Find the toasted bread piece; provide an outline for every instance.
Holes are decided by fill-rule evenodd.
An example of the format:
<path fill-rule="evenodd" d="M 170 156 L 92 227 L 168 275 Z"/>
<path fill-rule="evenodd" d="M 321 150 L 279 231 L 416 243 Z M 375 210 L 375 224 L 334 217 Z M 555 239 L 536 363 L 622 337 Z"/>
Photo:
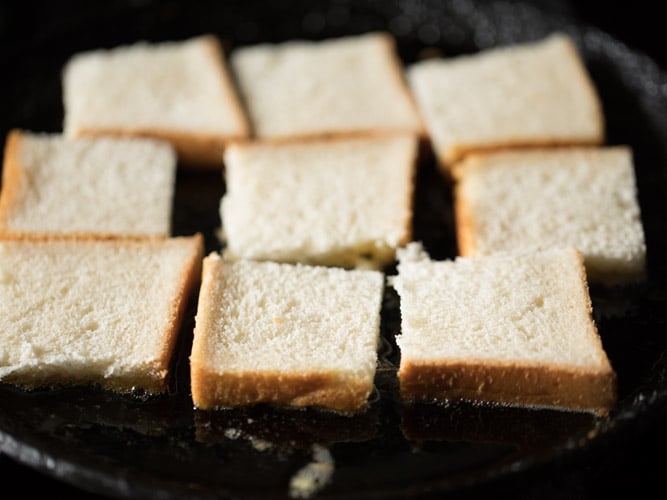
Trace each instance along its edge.
<path fill-rule="evenodd" d="M 303 143 L 258 143 L 230 146 L 225 156 L 226 193 L 222 199 L 220 208 L 226 257 L 356 267 L 381 268 L 394 260 L 396 248 L 410 240 L 412 232 L 412 200 L 418 144 L 417 136 L 409 134 L 397 134 L 378 137 L 310 141 Z"/>
<path fill-rule="evenodd" d="M 5 149 L 2 190 L 0 194 L 0 235 L 68 235 L 114 237 L 170 236 L 176 169 L 176 156 L 170 144 L 163 141 L 141 138 L 119 138 L 105 137 L 68 140 L 60 134 L 37 133 L 13 129 L 8 136 Z"/>
<path fill-rule="evenodd" d="M 408 132 L 423 134 L 424 128 L 415 104 L 405 81 L 403 67 L 396 51 L 395 40 L 390 34 L 381 31 L 316 41 L 294 40 L 277 44 L 262 44 L 236 48 L 230 55 L 230 64 L 249 117 L 254 137 L 258 139 L 287 141 L 336 136 L 355 136 L 388 132 Z"/>
<path fill-rule="evenodd" d="M 157 43 L 139 42 L 107 49 L 99 49 L 75 54 L 66 64 L 63 71 L 64 132 L 67 137 L 79 137 L 89 135 L 135 135 L 159 138 L 173 143 L 182 166 L 201 168 L 221 168 L 223 148 L 231 141 L 246 139 L 250 133 L 247 119 L 233 83 L 219 39 L 213 35 L 202 35 L 185 40 L 176 40 Z"/>
<path fill-rule="evenodd" d="M 399 251 L 398 273 L 390 282 L 400 295 L 401 333 L 397 338 L 401 359 L 398 373 L 401 395 L 407 400 L 470 400 L 531 407 L 548 407 L 605 414 L 612 409 L 616 401 L 616 376 L 605 352 L 592 316 L 592 308 L 581 254 L 572 247 L 519 254 L 500 253 L 481 257 L 459 257 L 454 260 L 432 261 L 417 242 Z"/>
<path fill-rule="evenodd" d="M 646 276 L 646 246 L 638 198 L 631 147 L 623 146 L 551 148 L 472 155 L 464 161 L 458 171 L 455 198 L 456 229 L 460 255 L 485 255 L 499 251 L 509 252 L 569 245 L 574 246 L 583 253 L 589 282 L 597 284 L 620 285 L 643 281 Z"/>
<path fill-rule="evenodd" d="M 415 63 L 407 69 L 407 78 L 429 133 L 430 141 L 443 172 L 449 174 L 454 165 L 470 152 L 487 151 L 505 148 L 560 145 L 599 145 L 605 142 L 604 117 L 596 88 L 573 40 L 563 33 L 555 33 L 543 39 L 516 45 L 499 47 L 468 55 L 448 58 L 428 59 Z"/>
<path fill-rule="evenodd" d="M 199 234 L 189 237 L 127 240 L 62 238 L 0 240 L 0 381 L 29 389 L 82 385 L 98 386 L 115 392 L 160 394 L 168 389 L 172 357 L 186 307 L 199 279 L 203 249 L 203 237 Z"/>
<path fill-rule="evenodd" d="M 365 409 L 372 392 L 377 361 L 381 304 L 384 282 L 382 272 L 367 270 L 348 270 L 327 267 L 242 260 L 229 262 L 212 252 L 204 260 L 191 357 L 191 390 L 195 407 L 206 410 L 263 403 L 299 407 L 310 406 L 357 414 Z"/>

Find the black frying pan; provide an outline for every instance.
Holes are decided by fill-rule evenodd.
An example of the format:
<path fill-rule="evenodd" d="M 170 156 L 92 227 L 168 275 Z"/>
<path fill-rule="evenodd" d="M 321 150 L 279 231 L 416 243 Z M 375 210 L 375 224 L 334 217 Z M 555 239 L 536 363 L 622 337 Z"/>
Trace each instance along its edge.
<path fill-rule="evenodd" d="M 231 51 L 238 45 L 303 38 L 313 39 L 387 29 L 396 35 L 401 56 L 407 65 L 433 49 L 454 56 L 502 44 L 532 40 L 561 29 L 574 37 L 602 97 L 609 144 L 630 144 L 634 150 L 640 200 L 648 247 L 649 281 L 644 286 L 615 290 L 591 289 L 595 317 L 605 348 L 619 376 L 619 403 L 607 418 L 548 410 L 526 410 L 459 403 L 404 405 L 397 396 L 395 371 L 399 357 L 393 339 L 400 326 L 396 298 L 389 290 L 385 296 L 381 361 L 371 407 L 365 415 L 349 418 L 312 410 L 298 411 L 259 406 L 251 409 L 214 412 L 192 410 L 187 360 L 193 325 L 192 313 L 184 323 L 169 396 L 139 401 L 87 389 L 27 392 L 0 385 L 0 451 L 5 454 L 3 484 L 14 482 L 35 493 L 44 486 L 68 494 L 88 492 L 112 498 L 282 498 L 288 495 L 290 479 L 314 459 L 317 446 L 328 450 L 334 463 L 332 480 L 316 494 L 317 498 L 398 498 L 489 493 L 541 498 L 586 497 L 599 493 L 638 491 L 641 471 L 660 471 L 660 462 L 642 458 L 649 449 L 661 453 L 666 433 L 660 429 L 667 412 L 667 338 L 665 334 L 665 200 L 667 189 L 667 76 L 652 60 L 596 28 L 574 20 L 556 3 L 525 4 L 512 2 L 422 1 L 293 2 L 257 4 L 250 2 L 73 2 L 78 10 L 66 10 L 67 4 L 51 2 L 34 14 L 45 29 L 7 41 L 0 49 L 2 111 L 0 117 L 2 138 L 10 128 L 19 127 L 35 131 L 61 131 L 62 121 L 60 71 L 67 58 L 78 51 L 146 40 L 180 39 L 202 33 L 216 33 Z M 414 238 L 421 240 L 434 258 L 453 258 L 455 250 L 450 190 L 430 160 L 421 164 L 415 201 Z M 194 173 L 179 171 L 173 221 L 176 234 L 205 233 L 208 251 L 217 249 L 218 203 L 225 187 L 220 173 Z M 5 20 L 11 20 L 13 4 L 4 5 Z M 0 25 L 7 34 L 20 28 Z"/>

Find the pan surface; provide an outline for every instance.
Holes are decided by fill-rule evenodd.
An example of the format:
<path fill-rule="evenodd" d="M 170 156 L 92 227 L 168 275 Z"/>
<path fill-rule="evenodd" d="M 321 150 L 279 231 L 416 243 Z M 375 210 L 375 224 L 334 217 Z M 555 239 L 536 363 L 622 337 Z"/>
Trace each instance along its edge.
<path fill-rule="evenodd" d="M 594 27 L 575 23 L 556 11 L 516 2 L 422 1 L 293 2 L 133 2 L 77 3 L 79 10 L 23 43 L 0 48 L 2 111 L 0 118 L 3 139 L 11 128 L 58 132 L 62 128 L 61 67 L 74 52 L 135 42 L 182 39 L 202 33 L 218 34 L 228 51 L 243 45 L 300 38 L 316 39 L 381 30 L 393 33 L 405 65 L 435 52 L 450 56 L 471 53 L 498 45 L 534 40 L 558 30 L 570 34 L 578 45 L 603 101 L 609 144 L 627 144 L 633 148 L 643 222 L 647 239 L 649 279 L 643 286 L 611 290 L 591 289 L 595 319 L 605 348 L 619 377 L 619 405 L 606 417 L 548 410 L 532 410 L 459 403 L 406 405 L 398 399 L 395 373 L 399 357 L 393 338 L 400 328 L 397 297 L 388 289 L 384 300 L 381 356 L 372 403 L 364 415 L 346 417 L 313 410 L 290 410 L 263 406 L 242 410 L 202 412 L 192 409 L 187 361 L 194 323 L 194 300 L 182 329 L 170 394 L 163 397 L 138 400 L 87 389 L 25 392 L 0 384 L 0 451 L 36 471 L 84 491 L 114 498 L 204 499 L 209 498 L 286 498 L 309 494 L 317 498 L 398 498 L 463 494 L 502 480 L 520 480 L 553 465 L 587 464 L 624 445 L 640 430 L 654 425 L 667 415 L 667 371 L 665 234 L 667 178 L 667 75 L 649 58 Z M 421 164 L 416 185 L 414 235 L 436 259 L 446 259 L 456 255 L 450 192 L 430 159 Z M 175 234 L 204 233 L 208 251 L 217 250 L 218 204 L 225 188 L 221 172 L 194 172 L 179 170 L 173 220 Z"/>

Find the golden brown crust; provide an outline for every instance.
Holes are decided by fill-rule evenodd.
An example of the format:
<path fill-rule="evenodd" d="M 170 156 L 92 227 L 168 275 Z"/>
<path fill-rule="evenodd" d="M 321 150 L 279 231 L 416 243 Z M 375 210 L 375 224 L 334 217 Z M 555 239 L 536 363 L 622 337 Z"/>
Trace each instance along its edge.
<path fill-rule="evenodd" d="M 262 403 L 299 407 L 321 407 L 345 413 L 357 413 L 365 409 L 373 387 L 357 379 L 341 378 L 340 374 L 333 372 L 297 372 L 287 373 L 276 371 L 238 372 L 219 372 L 200 365 L 194 360 L 191 371 L 193 405 L 200 409 L 209 410 L 227 407 L 244 406 Z"/>
<path fill-rule="evenodd" d="M 475 232 L 474 227 L 475 223 L 469 201 L 465 195 L 461 183 L 454 184 L 454 208 L 455 232 L 457 240 L 458 255 L 463 256 L 467 256 L 474 255 L 476 251 Z"/>
<path fill-rule="evenodd" d="M 610 369 L 588 370 L 565 366 L 492 362 L 471 360 L 467 361 L 403 363 L 398 373 L 400 384 L 401 396 L 408 401 L 449 399 L 454 400 L 484 401 L 521 406 L 553 407 L 582 411 L 592 411 L 601 415 L 607 414 L 616 403 L 616 374 Z"/>
<path fill-rule="evenodd" d="M 189 300 L 200 280 L 201 269 L 204 250 L 204 239 L 202 233 L 198 233 L 189 238 L 191 241 L 191 251 L 187 260 L 184 264 L 179 279 L 176 295 L 172 298 L 170 306 L 170 317 L 166 327 L 162 351 L 158 359 L 158 363 L 156 367 L 157 371 L 164 373 L 163 378 L 166 385 L 173 353 Z"/>
<path fill-rule="evenodd" d="M 529 150 L 548 148 L 586 147 L 599 146 L 604 145 L 604 137 L 560 139 L 550 138 L 537 138 L 527 140 L 511 140 L 482 144 L 459 144 L 451 147 L 447 150 L 436 151 L 440 168 L 448 175 L 451 175 L 455 180 L 461 177 L 461 169 L 465 168 L 465 162 L 472 154 L 492 154 L 498 152 L 514 150 Z"/>
<path fill-rule="evenodd" d="M 112 240 L 116 241 L 137 242 L 156 242 L 167 239 L 172 237 L 161 235 L 123 235 L 104 233 L 90 233 L 84 232 L 62 233 L 43 233 L 10 231 L 0 232 L 0 241 L 22 241 L 43 242 L 68 240 L 77 241 L 107 241 Z"/>
<path fill-rule="evenodd" d="M 243 139 L 233 140 L 235 147 L 252 147 L 256 145 L 266 145 L 305 144 L 321 142 L 331 142 L 341 140 L 388 137 L 394 135 L 412 135 L 418 137 L 414 130 L 408 129 L 393 129 L 381 130 L 376 130 L 343 131 L 320 133 L 319 132 L 298 134 L 282 136 L 262 137 L 255 137 L 249 140 Z"/>
<path fill-rule="evenodd" d="M 23 187 L 27 181 L 24 171 L 21 166 L 19 158 L 19 147 L 22 137 L 22 130 L 14 129 L 8 133 L 5 146 L 2 175 L 2 188 L 0 192 L 0 233 L 7 230 L 11 216 L 11 211 L 19 202 L 25 188 Z"/>

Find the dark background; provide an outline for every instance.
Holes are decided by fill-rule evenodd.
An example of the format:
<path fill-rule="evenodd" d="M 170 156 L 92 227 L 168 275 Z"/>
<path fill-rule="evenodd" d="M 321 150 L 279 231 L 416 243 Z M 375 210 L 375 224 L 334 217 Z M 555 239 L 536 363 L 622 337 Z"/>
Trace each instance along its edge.
<path fill-rule="evenodd" d="M 576 457 L 569 461 L 540 468 L 530 475 L 498 481 L 466 493 L 464 498 L 510 496 L 520 499 L 587 499 L 608 496 L 643 496 L 655 488 L 659 494 L 663 487 L 662 480 L 667 468 L 667 431 L 664 424 L 667 420 L 667 408 L 660 408 L 651 418 L 635 424 L 613 448 L 605 447 L 596 450 L 584 460 Z M 667 72 L 667 41 L 664 35 L 663 17 L 659 14 L 660 2 L 637 1 L 631 2 L 605 2 L 579 1 L 573 2 L 540 1 L 532 3 L 597 27 L 627 44 L 630 48 L 646 53 Z M 105 2 L 63 0 L 51 2 L 37 2 L 33 0 L 7 1 L 0 2 L 0 78 L 7 78 L 13 70 L 2 60 L 3 54 L 11 54 L 23 45 L 30 44 L 43 33 L 57 31 L 66 32 L 70 21 L 90 15 L 99 15 L 100 10 L 116 8 L 124 4 L 145 5 L 151 1 Z M 0 481 L 3 486 L 2 498 L 28 497 L 45 493 L 51 496 L 69 498 L 96 498 L 25 467 L 2 455 L 0 459 Z M 12 58 L 13 65 L 21 63 Z"/>

